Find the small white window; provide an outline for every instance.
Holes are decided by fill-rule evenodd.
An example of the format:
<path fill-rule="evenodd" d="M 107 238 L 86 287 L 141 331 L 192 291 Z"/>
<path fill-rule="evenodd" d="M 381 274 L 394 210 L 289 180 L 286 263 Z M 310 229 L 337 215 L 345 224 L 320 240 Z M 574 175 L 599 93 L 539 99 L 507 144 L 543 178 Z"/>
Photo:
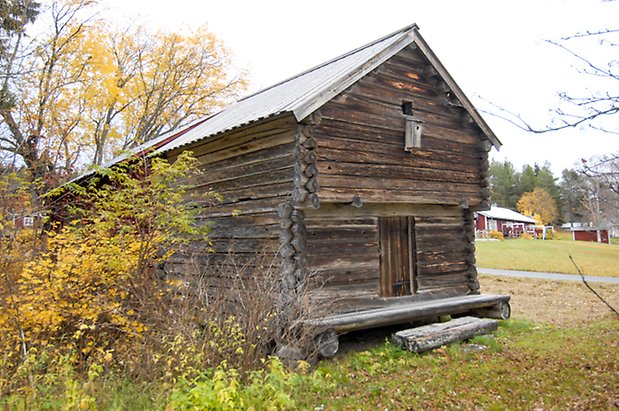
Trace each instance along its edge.
<path fill-rule="evenodd" d="M 33 226 L 34 222 L 34 218 L 30 216 L 28 216 L 23 218 L 23 224 L 25 227 L 29 227 Z"/>

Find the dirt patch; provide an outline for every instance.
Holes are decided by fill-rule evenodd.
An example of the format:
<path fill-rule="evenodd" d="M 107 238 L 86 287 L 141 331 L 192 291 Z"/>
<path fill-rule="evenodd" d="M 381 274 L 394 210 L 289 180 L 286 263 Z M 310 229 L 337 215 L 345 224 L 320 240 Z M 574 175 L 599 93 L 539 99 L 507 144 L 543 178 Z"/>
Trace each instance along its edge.
<path fill-rule="evenodd" d="M 582 282 L 541 280 L 491 276 L 492 275 L 479 275 L 482 294 L 507 294 L 511 295 L 512 318 L 552 324 L 560 326 L 574 326 L 604 319 L 616 318 L 606 305 L 601 302 Z M 619 309 L 619 285 L 606 283 L 589 283 L 593 288 L 616 309 Z"/>

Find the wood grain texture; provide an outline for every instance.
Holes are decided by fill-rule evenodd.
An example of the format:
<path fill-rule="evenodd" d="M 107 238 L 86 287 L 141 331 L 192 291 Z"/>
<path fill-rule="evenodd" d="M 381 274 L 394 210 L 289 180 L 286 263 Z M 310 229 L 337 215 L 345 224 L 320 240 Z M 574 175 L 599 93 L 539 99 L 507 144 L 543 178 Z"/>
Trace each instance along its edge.
<path fill-rule="evenodd" d="M 425 69 L 429 64 L 419 51 L 407 48 L 388 61 L 378 70 L 366 76 L 348 90 L 342 93 L 321 108 L 322 122 L 314 128 L 316 161 L 319 175 L 319 188 L 317 192 L 322 201 L 345 202 L 357 197 L 359 202 L 402 202 L 440 204 L 458 204 L 462 202 L 472 205 L 480 204 L 486 197 L 481 175 L 486 145 L 481 143 L 481 131 L 462 107 L 451 96 L 439 80 Z M 404 151 L 405 118 L 402 102 L 412 102 L 412 115 L 423 123 L 422 147 Z"/>

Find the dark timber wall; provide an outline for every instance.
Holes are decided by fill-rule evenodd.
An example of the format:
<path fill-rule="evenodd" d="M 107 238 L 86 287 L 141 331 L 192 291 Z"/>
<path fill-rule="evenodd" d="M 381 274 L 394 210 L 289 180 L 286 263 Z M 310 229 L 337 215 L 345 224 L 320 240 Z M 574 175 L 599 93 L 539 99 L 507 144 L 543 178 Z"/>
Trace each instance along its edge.
<path fill-rule="evenodd" d="M 414 48 L 407 47 L 347 90 L 320 108 L 321 122 L 313 128 L 320 208 L 304 210 L 307 232 L 306 270 L 314 272 L 322 287 L 316 289 L 316 298 L 330 303 L 337 312 L 381 307 L 405 298 L 418 300 L 475 293 L 479 291 L 474 254 L 474 229 L 471 209 L 487 206 L 487 155 L 489 143 L 422 54 Z M 423 122 L 421 147 L 404 151 L 405 117 L 403 103 L 412 103 L 412 115 Z M 398 265 L 411 272 L 411 285 L 406 284 L 406 278 L 396 278 Z M 406 224 L 410 233 L 402 232 L 389 239 L 389 231 L 406 230 Z"/>
<path fill-rule="evenodd" d="M 316 152 L 320 186 L 319 195 L 322 201 L 350 202 L 354 194 L 369 202 L 409 202 L 418 203 L 479 205 L 486 193 L 482 191 L 480 170 L 487 160 L 487 149 L 481 150 L 481 132 L 458 102 L 452 99 L 445 86 L 419 51 L 407 47 L 370 74 L 321 108 L 322 121 L 315 131 L 318 146 Z M 409 152 L 404 151 L 405 118 L 402 107 L 403 102 L 412 102 L 413 115 L 424 122 L 421 147 Z"/>
<path fill-rule="evenodd" d="M 378 221 L 382 218 L 405 217 L 414 219 L 414 263 L 416 267 L 416 292 L 404 298 L 420 300 L 469 294 L 478 292 L 473 253 L 474 229 L 469 211 L 456 206 L 397 204 L 367 204 L 358 209 L 349 205 L 327 203 L 314 210 L 306 210 L 307 244 L 307 271 L 312 272 L 317 285 L 314 298 L 327 303 L 327 307 L 337 312 L 375 308 L 398 302 L 401 298 L 397 296 L 385 296 L 381 291 L 381 243 L 379 236 Z"/>
<path fill-rule="evenodd" d="M 212 227 L 209 236 L 211 243 L 198 245 L 194 259 L 205 270 L 217 271 L 222 268 L 220 275 L 233 272 L 225 268 L 232 263 L 229 257 L 234 256 L 234 264 L 241 265 L 258 258 L 280 258 L 277 254 L 280 242 L 280 220 L 277 210 L 279 204 L 291 195 L 293 187 L 296 120 L 290 115 L 266 121 L 202 141 L 195 145 L 183 148 L 191 151 L 198 160 L 202 175 L 191 183 L 196 183 L 192 193 L 198 198 L 209 191 L 214 191 L 223 197 L 221 204 L 214 207 L 205 207 L 203 217 Z M 181 265 L 187 262 L 185 258 L 175 260 L 176 271 L 184 270 Z M 215 285 L 226 285 L 227 279 L 223 276 Z M 180 150 L 167 155 L 172 162 Z"/>

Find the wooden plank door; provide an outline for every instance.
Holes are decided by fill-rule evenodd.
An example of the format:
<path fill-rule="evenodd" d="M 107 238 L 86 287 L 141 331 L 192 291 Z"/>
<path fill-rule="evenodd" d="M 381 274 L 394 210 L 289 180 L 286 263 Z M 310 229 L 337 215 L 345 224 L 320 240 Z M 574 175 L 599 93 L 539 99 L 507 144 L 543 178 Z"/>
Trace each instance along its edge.
<path fill-rule="evenodd" d="M 416 292 L 416 258 L 414 217 L 381 217 L 378 219 L 379 231 L 380 263 L 380 297 L 390 297 L 408 295 Z"/>

